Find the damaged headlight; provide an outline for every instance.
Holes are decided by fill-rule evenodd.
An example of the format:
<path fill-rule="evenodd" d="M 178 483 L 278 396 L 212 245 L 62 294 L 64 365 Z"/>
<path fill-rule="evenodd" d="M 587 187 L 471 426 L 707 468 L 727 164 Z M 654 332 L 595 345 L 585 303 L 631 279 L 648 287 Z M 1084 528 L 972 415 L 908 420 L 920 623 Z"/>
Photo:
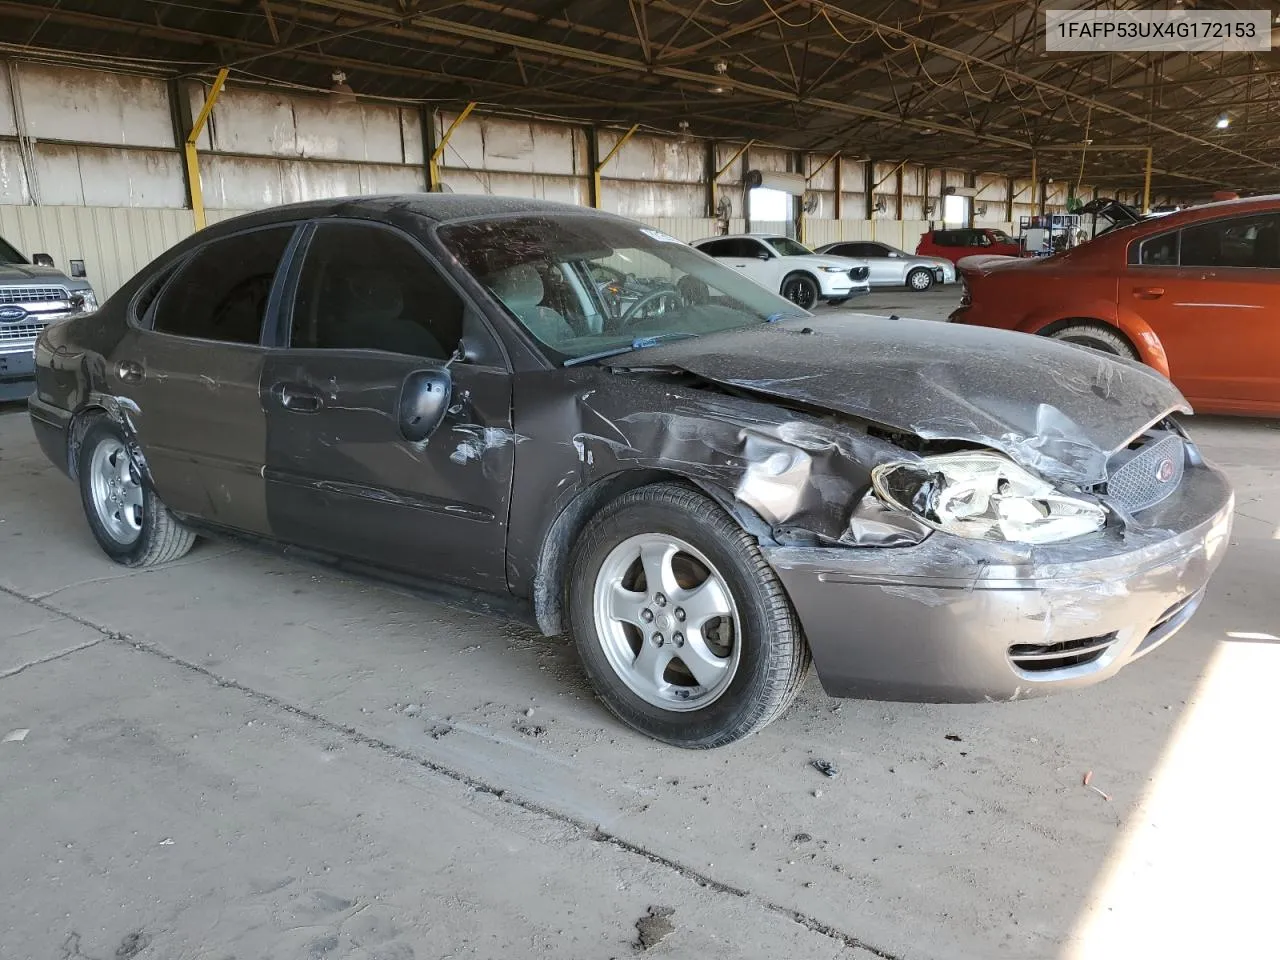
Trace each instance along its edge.
<path fill-rule="evenodd" d="M 911 512 L 933 528 L 967 538 L 1040 544 L 1061 541 L 1097 531 L 1105 525 L 1106 510 L 1098 504 L 1066 494 L 996 453 L 975 452 L 932 456 L 916 462 L 898 462 L 881 465 L 872 471 L 872 484 L 877 495 L 889 505 Z"/>

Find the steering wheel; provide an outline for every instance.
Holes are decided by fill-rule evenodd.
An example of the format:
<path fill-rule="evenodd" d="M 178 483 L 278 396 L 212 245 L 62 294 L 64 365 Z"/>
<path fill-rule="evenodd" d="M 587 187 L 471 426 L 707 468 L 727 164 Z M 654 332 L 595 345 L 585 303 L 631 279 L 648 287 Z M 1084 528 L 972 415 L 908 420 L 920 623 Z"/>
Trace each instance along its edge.
<path fill-rule="evenodd" d="M 624 328 L 647 308 L 653 304 L 666 301 L 672 305 L 671 310 L 680 310 L 684 305 L 683 300 L 674 290 L 658 290 L 644 295 L 627 309 L 618 320 L 617 326 Z"/>

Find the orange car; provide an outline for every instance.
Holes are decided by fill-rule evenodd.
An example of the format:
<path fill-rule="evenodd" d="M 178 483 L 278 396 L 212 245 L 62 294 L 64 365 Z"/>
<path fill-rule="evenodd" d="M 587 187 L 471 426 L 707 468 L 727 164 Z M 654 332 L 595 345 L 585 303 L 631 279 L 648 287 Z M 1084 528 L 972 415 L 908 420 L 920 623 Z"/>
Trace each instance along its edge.
<path fill-rule="evenodd" d="M 961 307 L 950 316 L 952 322 L 1003 328 L 1052 337 L 1143 361 L 1170 377 L 1198 411 L 1241 414 L 1280 414 L 1280 195 L 1208 204 L 1113 230 L 1075 248 L 1045 259 L 969 259 L 959 264 L 964 288 Z"/>

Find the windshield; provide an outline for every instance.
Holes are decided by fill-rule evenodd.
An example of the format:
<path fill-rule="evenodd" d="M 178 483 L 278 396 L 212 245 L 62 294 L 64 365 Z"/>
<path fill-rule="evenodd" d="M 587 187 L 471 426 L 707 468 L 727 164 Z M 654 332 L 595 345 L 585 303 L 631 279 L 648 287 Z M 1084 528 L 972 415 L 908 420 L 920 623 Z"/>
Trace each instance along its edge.
<path fill-rule="evenodd" d="M 540 214 L 476 220 L 440 227 L 438 234 L 448 251 L 561 363 L 662 340 L 702 335 L 741 328 L 784 317 L 804 316 L 808 313 L 729 268 L 673 238 L 636 224 L 588 214 Z"/>
<path fill-rule="evenodd" d="M 23 265 L 27 262 L 24 257 L 2 238 L 0 238 L 0 265 Z"/>
<path fill-rule="evenodd" d="M 802 244 L 788 237 L 770 237 L 765 241 L 782 256 L 806 256 L 813 255 L 813 251 Z"/>

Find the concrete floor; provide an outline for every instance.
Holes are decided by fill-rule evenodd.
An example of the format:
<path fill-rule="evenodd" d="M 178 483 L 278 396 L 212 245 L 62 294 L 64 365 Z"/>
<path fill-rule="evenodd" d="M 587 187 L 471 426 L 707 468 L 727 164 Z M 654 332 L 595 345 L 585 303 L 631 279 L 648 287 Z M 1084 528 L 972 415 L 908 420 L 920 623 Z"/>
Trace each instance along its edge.
<path fill-rule="evenodd" d="M 542 639 L 526 628 L 246 548 L 205 541 L 180 563 L 137 573 L 110 564 L 91 540 L 74 486 L 45 463 L 22 410 L 8 406 L 0 421 L 0 734 L 30 732 L 0 745 L 0 958 L 233 958 L 621 957 L 635 955 L 642 923 L 654 957 L 1039 958 L 1266 955 L 1271 938 L 1277 777 L 1270 735 L 1280 726 L 1280 601 L 1274 588 L 1280 521 L 1276 425 L 1254 421 L 1193 422 L 1195 435 L 1238 485 L 1239 513 L 1234 541 L 1200 614 L 1172 641 L 1104 686 L 1056 698 L 1008 705 L 927 706 L 828 700 L 812 678 L 790 713 L 755 738 L 716 753 L 677 752 L 623 730 L 592 698 L 567 641 Z M 841 775 L 827 780 L 808 764 L 819 757 L 836 763 Z M 942 297 L 901 293 L 877 310 Z"/>

